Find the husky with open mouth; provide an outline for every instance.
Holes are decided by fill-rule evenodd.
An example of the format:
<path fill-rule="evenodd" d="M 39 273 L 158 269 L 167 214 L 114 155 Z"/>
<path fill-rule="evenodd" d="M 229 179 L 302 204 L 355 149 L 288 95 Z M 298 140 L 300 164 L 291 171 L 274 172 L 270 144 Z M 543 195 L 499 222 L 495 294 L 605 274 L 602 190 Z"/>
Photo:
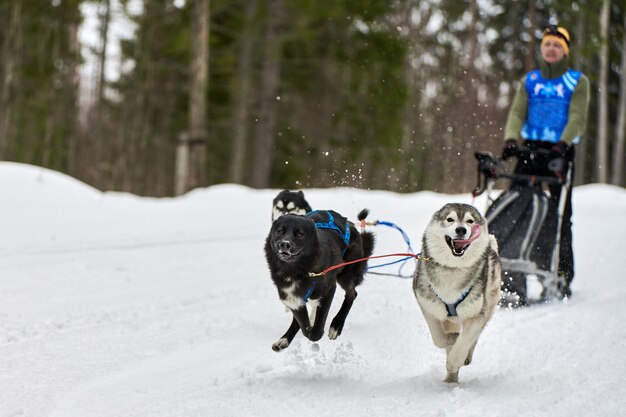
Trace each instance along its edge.
<path fill-rule="evenodd" d="M 466 204 L 447 204 L 433 215 L 423 235 L 421 257 L 424 261 L 418 263 L 413 282 L 413 290 L 428 326 L 434 343 L 437 347 L 446 349 L 447 357 L 446 361 L 447 375 L 445 382 L 458 383 L 458 373 L 461 366 L 470 364 L 477 341 L 486 324 L 492 317 L 500 299 L 501 267 L 495 237 L 489 234 L 486 220 L 474 207 Z"/>

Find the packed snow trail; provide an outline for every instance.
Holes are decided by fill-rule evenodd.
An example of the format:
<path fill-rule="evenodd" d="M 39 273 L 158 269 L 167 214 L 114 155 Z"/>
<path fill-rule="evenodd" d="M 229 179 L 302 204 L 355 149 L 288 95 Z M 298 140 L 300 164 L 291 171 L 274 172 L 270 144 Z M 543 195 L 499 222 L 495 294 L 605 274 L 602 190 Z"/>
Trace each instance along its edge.
<path fill-rule="evenodd" d="M 101 193 L 61 174 L 25 165 L 0 162 L 0 417 L 38 416 L 272 416 L 291 409 L 303 416 L 488 416 L 517 415 L 561 417 L 575 415 L 620 416 L 625 407 L 626 331 L 621 321 L 626 315 L 626 283 L 622 276 L 626 261 L 619 251 L 622 230 L 626 230 L 626 190 L 597 184 L 574 189 L 574 238 L 577 266 L 572 301 L 515 310 L 499 310 L 481 336 L 472 365 L 460 369 L 460 385 L 445 385 L 445 353 L 435 348 L 411 290 L 411 280 L 367 275 L 341 336 L 334 342 L 325 337 L 314 345 L 298 335 L 288 350 L 277 354 L 270 347 L 291 322 L 270 280 L 262 249 L 270 224 L 271 201 L 278 190 L 257 191 L 233 185 L 215 186 L 173 199 L 151 199 L 116 193 Z M 432 213 L 446 202 L 470 202 L 470 195 L 408 194 L 346 189 L 304 190 L 314 208 L 332 208 L 352 219 L 364 206 L 371 210 L 370 218 L 394 221 L 408 233 L 418 252 L 422 232 Z M 404 243 L 394 231 L 375 228 L 377 243 L 375 255 L 403 251 Z M 343 292 L 339 289 L 330 315 L 338 310 Z"/>

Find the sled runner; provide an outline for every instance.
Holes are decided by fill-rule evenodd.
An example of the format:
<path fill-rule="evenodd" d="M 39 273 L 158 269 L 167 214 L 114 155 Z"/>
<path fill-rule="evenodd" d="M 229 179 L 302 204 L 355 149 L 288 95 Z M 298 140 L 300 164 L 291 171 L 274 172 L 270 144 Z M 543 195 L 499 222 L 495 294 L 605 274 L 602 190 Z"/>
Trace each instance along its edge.
<path fill-rule="evenodd" d="M 475 152 L 478 163 L 478 181 L 473 193 L 475 197 L 487 190 L 487 206 L 485 216 L 489 225 L 489 230 L 497 239 L 503 269 L 501 305 L 515 307 L 531 303 L 548 301 L 559 295 L 559 289 L 563 284 L 558 273 L 561 227 L 571 170 L 567 170 L 567 176 L 560 175 L 563 167 L 547 162 L 548 155 L 546 151 L 522 149 L 518 153 L 517 158 L 546 158 L 547 167 L 557 176 L 537 176 L 508 173 L 500 160 L 488 152 Z M 493 184 L 498 179 L 508 180 L 510 187 L 493 200 Z M 551 199 L 546 189 L 550 184 L 556 184 L 562 187 L 559 200 Z M 540 293 L 533 297 L 528 291 L 530 281 L 540 283 Z"/>

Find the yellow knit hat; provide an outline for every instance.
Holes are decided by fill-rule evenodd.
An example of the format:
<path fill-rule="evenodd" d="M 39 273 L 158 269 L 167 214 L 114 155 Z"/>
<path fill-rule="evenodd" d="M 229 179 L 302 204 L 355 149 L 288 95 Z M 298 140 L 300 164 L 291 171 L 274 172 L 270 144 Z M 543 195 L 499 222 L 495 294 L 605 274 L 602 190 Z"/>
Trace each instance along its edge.
<path fill-rule="evenodd" d="M 553 40 L 559 42 L 562 46 L 566 55 L 570 54 L 569 53 L 570 36 L 568 31 L 565 28 L 552 25 L 544 29 L 541 45 L 547 40 Z"/>

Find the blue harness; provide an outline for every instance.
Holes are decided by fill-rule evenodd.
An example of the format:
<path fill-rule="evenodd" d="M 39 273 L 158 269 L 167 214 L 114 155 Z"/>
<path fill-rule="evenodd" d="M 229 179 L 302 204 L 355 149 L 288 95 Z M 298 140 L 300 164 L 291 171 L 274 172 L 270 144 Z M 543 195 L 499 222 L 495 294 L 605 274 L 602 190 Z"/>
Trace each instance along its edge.
<path fill-rule="evenodd" d="M 342 252 L 342 256 L 344 255 L 348 247 L 350 239 L 350 228 L 348 224 L 345 225 L 345 232 L 341 230 L 339 226 L 335 223 L 333 215 L 330 211 L 324 211 L 328 217 L 328 222 L 315 222 L 315 227 L 319 229 L 327 229 L 334 230 L 340 235 L 346 246 Z M 317 282 L 314 281 L 312 286 L 307 292 L 304 298 L 305 304 L 316 286 Z M 305 215 L 308 218 L 315 213 L 319 213 L 318 209 L 310 212 Z"/>
<path fill-rule="evenodd" d="M 304 298 L 304 303 L 307 303 L 308 299 L 315 288 L 317 283 L 318 282 L 314 281 L 313 284 L 307 292 Z"/>
<path fill-rule="evenodd" d="M 473 286 L 472 286 L 467 290 L 465 291 L 455 303 L 447 303 L 441 299 L 441 297 L 431 288 L 431 289 L 439 299 L 443 302 L 446 307 L 448 317 L 454 317 L 458 316 L 457 312 L 457 308 L 466 298 L 469 294 L 473 288 Z"/>
<path fill-rule="evenodd" d="M 349 244 L 350 238 L 350 227 L 346 223 L 345 229 L 345 233 L 335 224 L 334 219 L 330 211 L 326 211 L 328 218 L 328 222 L 315 222 L 316 228 L 321 229 L 329 229 L 334 230 L 338 232 L 342 238 L 346 246 L 342 254 L 343 256 Z M 320 212 L 317 210 L 315 210 L 306 214 L 306 217 L 309 217 L 315 213 Z"/>

